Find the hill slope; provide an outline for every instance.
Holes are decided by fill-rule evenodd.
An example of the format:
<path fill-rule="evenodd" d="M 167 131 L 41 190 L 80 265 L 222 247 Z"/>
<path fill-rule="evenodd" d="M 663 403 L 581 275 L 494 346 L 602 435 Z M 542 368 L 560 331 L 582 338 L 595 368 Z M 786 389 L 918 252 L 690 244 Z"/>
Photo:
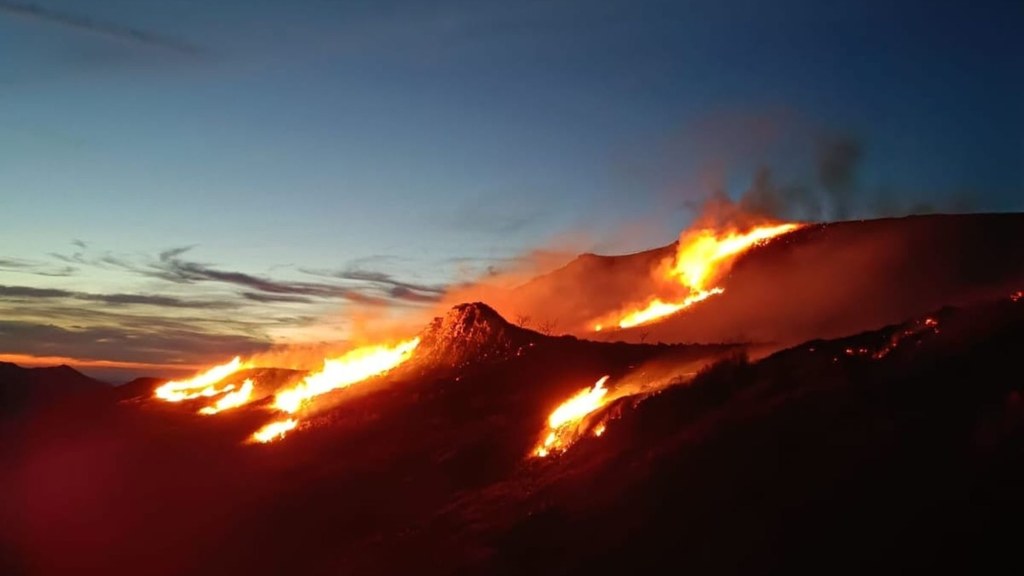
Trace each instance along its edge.
<path fill-rule="evenodd" d="M 524 284 L 496 303 L 500 312 L 528 315 L 535 319 L 557 319 L 560 327 L 580 336 L 607 340 L 685 342 L 754 341 L 793 344 L 816 337 L 835 337 L 894 322 L 942 306 L 1002 294 L 1024 284 L 1024 259 L 1013 256 L 1024 251 L 1024 214 L 976 214 L 968 215 L 936 215 L 820 224 L 806 227 L 741 256 L 722 283 L 726 292 L 660 322 L 623 331 L 589 332 L 593 319 L 654 293 L 648 272 L 660 259 L 674 255 L 674 245 L 629 256 L 581 256 L 563 268 Z"/>
<path fill-rule="evenodd" d="M 0 569 L 13 574 L 145 572 L 149 574 L 404 573 L 592 574 L 598 571 L 654 571 L 669 566 L 689 573 L 779 573 L 830 566 L 830 573 L 902 572 L 952 566 L 976 569 L 984 559 L 1010 560 L 1016 544 L 1006 540 L 1024 507 L 1018 488 L 1024 477 L 1024 407 L 1017 352 L 1024 343 L 1024 301 L 1004 298 L 989 305 L 938 310 L 931 315 L 843 339 L 812 341 L 753 363 L 738 357 L 699 369 L 736 351 L 721 347 L 632 345 L 547 337 L 511 326 L 480 304 L 458 307 L 426 329 L 424 357 L 374 383 L 336 392 L 333 407 L 303 416 L 303 426 L 281 442 L 258 446 L 241 442 L 270 416 L 259 403 L 208 419 L 187 406 L 115 401 L 45 412 L 8 433 L 0 457 Z M 630 378 L 649 379 L 675 373 L 677 387 L 612 402 L 607 430 L 600 438 L 586 437 L 562 456 L 540 459 L 529 457 L 553 407 L 607 373 L 612 387 Z M 441 351 L 463 361 L 444 363 Z"/>
<path fill-rule="evenodd" d="M 108 395 L 113 390 L 109 384 L 89 377 L 68 366 L 33 368 L 25 368 L 12 363 L 0 362 L 0 417 L 16 415 L 41 406 L 87 395 Z"/>

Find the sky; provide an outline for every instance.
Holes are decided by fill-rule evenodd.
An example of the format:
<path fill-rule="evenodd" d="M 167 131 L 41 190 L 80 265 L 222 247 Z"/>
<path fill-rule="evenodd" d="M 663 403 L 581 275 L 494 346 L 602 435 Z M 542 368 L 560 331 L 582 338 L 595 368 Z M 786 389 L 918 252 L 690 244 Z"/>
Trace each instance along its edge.
<path fill-rule="evenodd" d="M 517 263 L 536 249 L 621 253 L 669 243 L 695 216 L 700 201 L 715 191 L 739 197 L 761 170 L 781 185 L 822 191 L 826 201 L 818 211 L 787 216 L 813 220 L 928 212 L 1024 210 L 1024 9 L 1020 2 L 730 1 L 374 2 L 141 0 L 0 2 L 0 359 L 45 363 L 69 358 L 95 370 L 118 367 L 146 374 L 191 367 L 276 344 L 346 339 L 356 310 L 372 308 L 392 314 L 433 305 L 451 286 Z M 838 151 L 849 165 L 840 184 L 852 200 L 830 203 L 827 163 Z"/>

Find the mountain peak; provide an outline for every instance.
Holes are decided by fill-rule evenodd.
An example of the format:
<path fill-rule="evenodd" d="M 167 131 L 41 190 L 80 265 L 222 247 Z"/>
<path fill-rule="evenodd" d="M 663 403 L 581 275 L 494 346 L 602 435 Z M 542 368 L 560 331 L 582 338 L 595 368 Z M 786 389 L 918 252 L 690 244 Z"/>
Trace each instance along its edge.
<path fill-rule="evenodd" d="M 417 355 L 426 362 L 454 367 L 463 366 L 474 362 L 500 360 L 518 353 L 520 348 L 538 339 L 538 334 L 512 325 L 490 306 L 480 302 L 455 305 L 443 316 L 435 318 L 421 334 L 420 350 Z"/>

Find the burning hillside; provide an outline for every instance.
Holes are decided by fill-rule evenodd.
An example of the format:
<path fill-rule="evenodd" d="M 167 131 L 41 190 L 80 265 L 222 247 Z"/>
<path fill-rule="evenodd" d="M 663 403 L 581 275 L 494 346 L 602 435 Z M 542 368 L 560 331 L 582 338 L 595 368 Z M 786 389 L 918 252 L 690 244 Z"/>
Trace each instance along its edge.
<path fill-rule="evenodd" d="M 0 453 L 4 467 L 0 539 L 17 552 L 11 574 L 126 569 L 162 573 L 283 572 L 481 572 L 592 573 L 598 565 L 653 568 L 670 560 L 703 572 L 740 545 L 759 565 L 774 571 L 797 567 L 821 556 L 845 556 L 857 567 L 886 558 L 918 558 L 912 550 L 948 536 L 968 548 L 982 545 L 1018 516 L 1007 495 L 1024 475 L 1018 449 L 1022 435 L 1019 381 L 1007 378 L 1024 335 L 1024 303 L 1011 292 L 997 302 L 973 308 L 948 308 L 886 328 L 837 340 L 817 340 L 752 363 L 728 348 L 614 344 L 548 337 L 514 328 L 481 304 L 459 307 L 424 331 L 412 357 L 384 377 L 388 385 L 354 384 L 311 400 L 337 396 L 330 406 L 288 414 L 272 407 L 276 391 L 264 387 L 264 398 L 208 417 L 194 412 L 217 398 L 140 403 L 103 400 L 57 404 L 5 432 L 20 441 L 21 450 Z M 245 444 L 247 437 L 268 420 L 268 412 L 282 416 L 260 438 L 287 439 L 272 450 Z M 480 356 L 452 366 L 422 362 L 444 350 L 472 350 Z M 227 378 L 235 393 L 275 373 L 248 369 Z M 83 528 L 132 552 L 114 557 L 80 535 Z M 980 490 L 1003 508 L 988 510 L 966 496 Z M 279 380 L 278 390 L 292 389 L 309 378 L 298 373 Z M 965 531 L 980 513 L 986 520 L 980 533 Z M 917 513 L 934 506 L 943 510 L 942 518 Z M 816 541 L 814 551 L 793 543 Z M 315 534 L 333 534 L 330 546 Z M 861 554 L 848 555 L 855 541 Z"/>
<path fill-rule="evenodd" d="M 1024 279 L 1018 261 L 977 255 L 993 241 L 1011 249 L 1020 242 L 1017 218 L 983 216 L 758 228 L 695 237 L 661 251 L 587 267 L 594 274 L 641 270 L 663 273 L 611 310 L 650 305 L 644 294 L 679 296 L 721 289 L 703 301 L 636 328 L 602 329 L 602 337 L 630 339 L 642 328 L 662 340 L 670 327 L 684 334 L 721 333 L 723 325 L 825 334 L 835 328 L 826 314 L 812 331 L 805 322 L 817 310 L 867 317 L 894 314 L 912 304 L 895 293 L 892 305 L 874 300 L 888 281 L 890 293 L 908 289 L 923 302 L 1002 291 L 992 303 L 927 310 L 881 328 L 836 339 L 820 337 L 757 360 L 764 350 L 742 345 L 675 345 L 596 341 L 542 334 L 513 324 L 482 302 L 455 305 L 417 332 L 373 341 L 324 357 L 312 371 L 262 365 L 259 357 L 237 357 L 171 382 L 140 380 L 112 394 L 71 377 L 74 394 L 50 398 L 0 421 L 5 437 L 18 439 L 0 451 L 0 546 L 5 573 L 131 572 L 162 573 L 494 573 L 592 573 L 602 567 L 651 570 L 670 561 L 697 572 L 713 571 L 738 545 L 769 572 L 798 567 L 809 552 L 794 542 L 814 541 L 822 556 L 883 561 L 902 543 L 988 542 L 996 529 L 966 532 L 959 526 L 1003 526 L 1019 514 L 1010 495 L 1024 475 L 1021 396 L 1014 355 L 1024 339 Z M 878 250 L 923 246 L 941 250 L 916 253 L 921 269 L 895 277 Z M 35 373 L 14 367 L 0 371 L 0 392 L 26 390 Z M 957 279 L 943 281 L 942 258 L 957 268 Z M 111 556 L 103 542 L 117 542 L 126 554 Z M 562 301 L 587 300 L 587 291 L 563 294 Z M 523 289 L 565 280 L 556 273 Z M 816 273 L 843 272 L 842 282 Z M 943 519 L 919 513 L 942 508 Z M 895 519 L 879 529 L 877 518 Z"/>
<path fill-rule="evenodd" d="M 609 316 L 607 320 L 597 322 L 594 326 L 594 331 L 601 331 L 608 322 L 618 328 L 630 328 L 654 322 L 722 293 L 724 289 L 715 283 L 729 272 L 732 262 L 751 249 L 763 245 L 772 239 L 798 229 L 801 225 L 793 223 L 763 225 L 744 230 L 740 230 L 731 226 L 723 228 L 700 227 L 684 232 L 678 243 L 674 258 L 662 260 L 654 275 L 674 288 L 676 284 L 684 293 L 666 300 L 664 296 L 654 296 L 640 306 L 632 306 Z"/>
<path fill-rule="evenodd" d="M 756 342 L 792 344 L 817 337 L 834 337 L 905 319 L 946 304 L 961 303 L 1006 293 L 1024 281 L 1024 261 L 1004 256 L 1024 250 L 1024 214 L 979 214 L 975 215 L 941 215 L 803 225 L 751 243 L 715 268 L 689 266 L 686 252 L 713 253 L 718 246 L 729 245 L 729 226 L 718 226 L 705 233 L 702 225 L 682 233 L 680 241 L 664 248 L 625 256 L 582 255 L 562 268 L 523 284 L 508 294 L 494 294 L 494 304 L 500 312 L 530 317 L 537 322 L 553 318 L 568 332 L 581 337 L 638 342 Z M 678 282 L 667 282 L 676 262 L 699 273 L 688 275 L 698 280 L 691 289 Z M 711 283 L 704 281 L 703 271 L 715 269 Z M 749 232 L 759 228 L 748 225 L 737 230 Z M 716 261 L 705 257 L 696 262 Z M 631 326 L 637 318 L 646 321 Z"/>

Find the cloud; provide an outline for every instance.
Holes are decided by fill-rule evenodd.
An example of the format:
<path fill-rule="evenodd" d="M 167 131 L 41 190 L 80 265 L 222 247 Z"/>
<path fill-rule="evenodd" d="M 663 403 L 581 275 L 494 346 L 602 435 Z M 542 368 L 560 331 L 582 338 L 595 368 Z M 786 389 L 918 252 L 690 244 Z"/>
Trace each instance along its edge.
<path fill-rule="evenodd" d="M 187 245 L 160 250 L 155 259 L 141 261 L 106 252 L 99 255 L 90 255 L 78 250 L 70 254 L 50 253 L 52 257 L 65 263 L 126 271 L 144 277 L 177 284 L 217 283 L 240 288 L 238 296 L 246 301 L 262 303 L 313 303 L 317 301 L 342 300 L 369 306 L 416 305 L 436 301 L 444 292 L 446 286 L 421 284 L 402 281 L 386 273 L 351 267 L 339 272 L 304 270 L 300 272 L 331 279 L 337 282 L 290 281 L 225 269 L 183 257 L 196 246 Z M 358 262 L 368 262 L 367 257 Z M 73 242 L 80 249 L 81 244 Z"/>
<path fill-rule="evenodd" d="M 55 268 L 48 264 L 36 261 L 13 258 L 6 258 L 0 257 L 0 270 L 5 270 L 42 276 L 59 277 L 65 277 L 74 275 L 79 269 L 69 265 Z"/>
<path fill-rule="evenodd" d="M 282 294 L 266 294 L 255 292 L 243 292 L 242 296 L 248 300 L 261 303 L 312 303 L 313 299 L 303 296 L 298 296 Z"/>
<path fill-rule="evenodd" d="M 99 294 L 71 291 L 59 289 L 0 285 L 0 299 L 68 299 L 102 303 L 112 305 L 145 305 L 175 308 L 230 308 L 236 306 L 232 303 L 226 301 L 196 300 L 184 300 L 168 296 L 137 294 L 114 293 L 110 294 Z"/>
<path fill-rule="evenodd" d="M 182 40 L 135 28 L 107 22 L 100 22 L 84 16 L 55 10 L 32 3 L 0 0 L 0 11 L 12 15 L 118 40 L 159 49 L 183 55 L 194 56 L 201 52 L 197 47 Z"/>
<path fill-rule="evenodd" d="M 413 305 L 434 303 L 439 301 L 446 292 L 448 286 L 422 284 L 399 280 L 392 275 L 384 272 L 351 267 L 338 271 L 299 269 L 304 273 L 316 276 L 341 280 L 346 282 L 349 290 L 357 291 L 364 294 L 373 294 L 386 299 L 394 303 L 404 303 Z"/>
<path fill-rule="evenodd" d="M 203 282 L 217 282 L 245 288 L 244 296 L 252 301 L 272 302 L 296 302 L 300 298 L 339 298 L 363 304 L 385 305 L 390 303 L 388 299 L 341 286 L 323 283 L 279 281 L 242 272 L 219 269 L 206 264 L 180 258 L 193 247 L 180 247 L 163 251 L 159 254 L 158 261 L 144 268 L 132 267 L 145 275 L 176 283 L 191 284 Z"/>
<path fill-rule="evenodd" d="M 0 348 L 8 353 L 27 354 L 38 356 L 68 356 L 152 363 L 189 362 L 197 359 L 213 361 L 239 354 L 248 354 L 268 348 L 269 344 L 263 339 L 246 335 L 215 333 L 194 329 L 154 329 L 145 325 L 90 326 L 73 329 L 33 322 L 1 320 L 0 325 Z"/>
<path fill-rule="evenodd" d="M 850 216 L 852 196 L 855 192 L 857 172 L 862 155 L 862 147 L 859 141 L 848 135 L 842 135 L 829 138 L 820 146 L 818 154 L 818 177 L 832 203 L 833 218 L 841 220 Z"/>
<path fill-rule="evenodd" d="M 359 270 L 348 270 L 334 273 L 304 272 L 323 277 L 341 280 L 356 281 L 357 285 L 317 282 L 281 281 L 242 272 L 219 269 L 207 264 L 181 258 L 193 247 L 188 246 L 169 249 L 161 252 L 156 262 L 144 267 L 131 266 L 132 269 L 145 275 L 176 283 L 218 282 L 244 288 L 243 297 L 257 302 L 307 302 L 313 299 L 344 299 L 355 303 L 379 306 L 407 303 L 433 302 L 444 291 L 444 287 L 419 285 L 400 281 L 384 273 Z"/>

